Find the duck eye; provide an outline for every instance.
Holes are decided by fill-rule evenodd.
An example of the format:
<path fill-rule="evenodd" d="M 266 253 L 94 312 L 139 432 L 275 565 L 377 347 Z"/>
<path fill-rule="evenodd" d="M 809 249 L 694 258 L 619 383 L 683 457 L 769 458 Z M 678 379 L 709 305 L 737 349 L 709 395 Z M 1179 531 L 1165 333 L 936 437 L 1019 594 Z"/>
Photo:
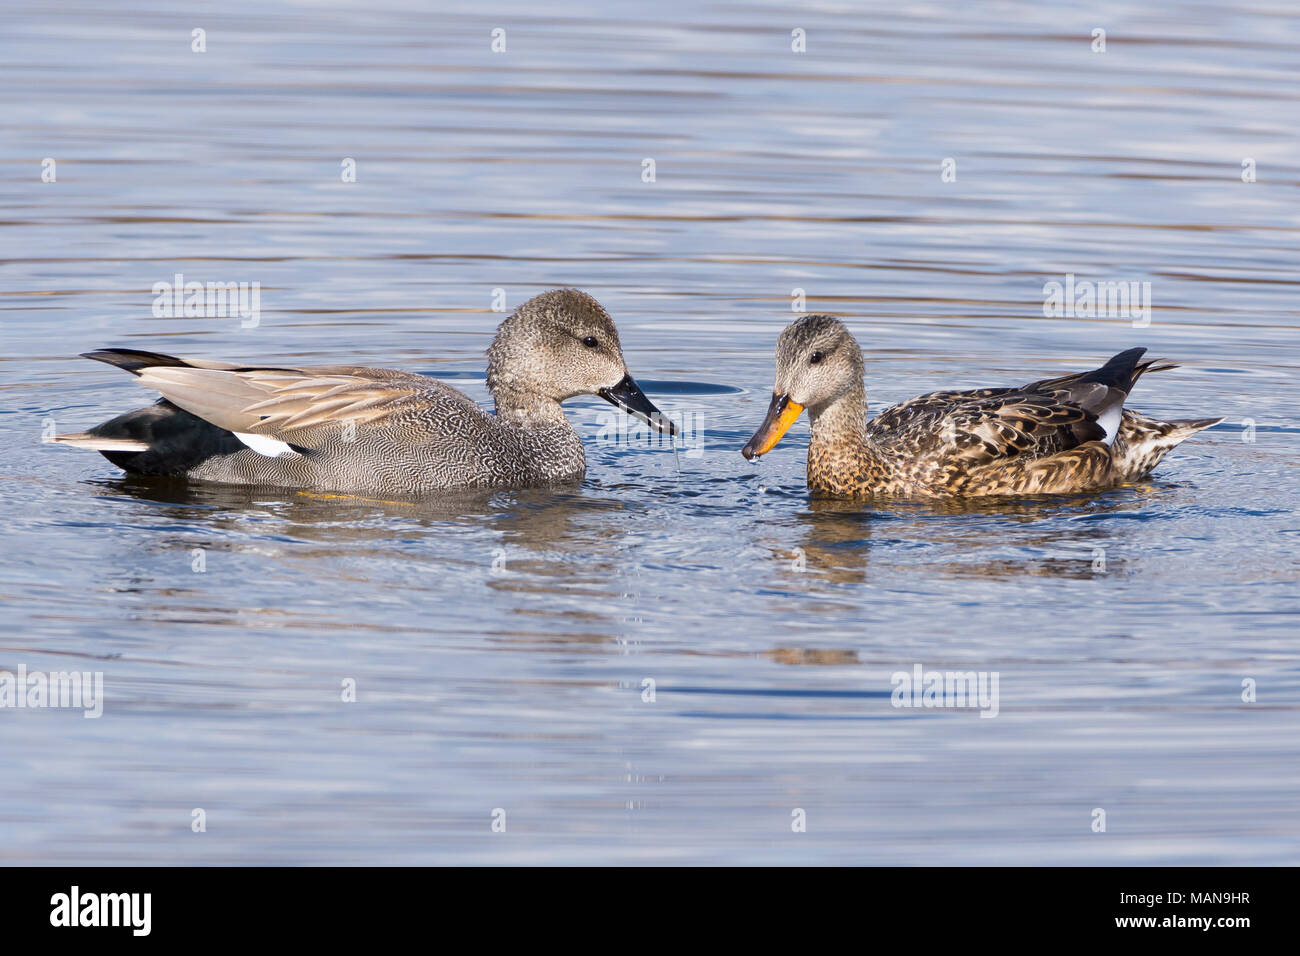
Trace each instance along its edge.
<path fill-rule="evenodd" d="M 821 362 L 824 356 L 823 352 L 819 351 L 813 351 L 809 358 L 810 364 L 817 364 Z"/>
<path fill-rule="evenodd" d="M 582 340 L 584 345 L 589 348 L 596 348 L 598 345 L 598 340 L 593 336 L 587 336 Z"/>

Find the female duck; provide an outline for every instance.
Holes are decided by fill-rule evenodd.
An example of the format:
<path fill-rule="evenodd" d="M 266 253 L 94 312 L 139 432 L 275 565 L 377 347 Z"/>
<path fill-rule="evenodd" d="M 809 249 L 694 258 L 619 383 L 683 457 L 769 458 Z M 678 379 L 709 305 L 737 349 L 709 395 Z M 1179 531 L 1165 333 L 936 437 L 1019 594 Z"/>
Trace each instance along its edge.
<path fill-rule="evenodd" d="M 535 296 L 502 323 L 488 352 L 487 384 L 496 403 L 495 417 L 450 385 L 413 372 L 345 366 L 291 367 L 228 364 L 125 349 L 105 349 L 85 356 L 121 367 L 164 396 L 156 404 L 118 417 L 87 432 L 55 439 L 68 444 L 96 449 L 127 472 L 230 483 L 396 494 L 418 494 L 448 488 L 519 487 L 580 479 L 586 471 L 582 442 L 561 409 L 561 401 L 582 394 L 596 394 L 670 435 L 676 430 L 630 378 L 612 319 L 593 297 L 565 288 Z"/>
<path fill-rule="evenodd" d="M 1139 361 L 1146 349 L 1136 348 L 1118 354 L 1098 370 L 1034 382 L 1023 387 L 933 392 L 894 406 L 867 421 L 862 350 L 843 324 L 828 315 L 809 315 L 788 326 L 778 340 L 776 385 L 766 419 L 741 452 L 749 460 L 772 449 L 805 407 L 813 430 L 808 450 L 807 483 L 812 492 L 833 497 L 880 496 L 963 497 L 1095 492 L 1144 478 L 1179 442 L 1223 419 L 1159 421 L 1123 407 L 1133 385 L 1143 373 L 1176 367 L 1171 364 Z"/>

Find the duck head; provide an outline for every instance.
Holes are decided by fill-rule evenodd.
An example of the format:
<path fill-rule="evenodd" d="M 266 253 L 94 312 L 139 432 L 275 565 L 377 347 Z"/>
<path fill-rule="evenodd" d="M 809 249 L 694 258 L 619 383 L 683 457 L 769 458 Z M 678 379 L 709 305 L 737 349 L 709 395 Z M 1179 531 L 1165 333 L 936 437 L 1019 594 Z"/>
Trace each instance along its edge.
<path fill-rule="evenodd" d="M 537 295 L 522 305 L 501 324 L 488 351 L 487 383 L 499 407 L 526 407 L 538 401 L 558 403 L 582 394 L 595 394 L 664 433 L 676 434 L 676 427 L 645 395 L 628 372 L 613 319 L 592 296 L 575 289 L 559 289 Z"/>
<path fill-rule="evenodd" d="M 864 370 L 861 350 L 856 341 L 840 321 L 828 315 L 807 315 L 790 324 L 779 336 L 776 353 L 776 374 L 773 396 L 763 423 L 742 450 L 744 457 L 750 461 L 773 448 L 806 407 L 814 420 L 824 410 L 842 398 L 851 397 L 860 402 Z"/>

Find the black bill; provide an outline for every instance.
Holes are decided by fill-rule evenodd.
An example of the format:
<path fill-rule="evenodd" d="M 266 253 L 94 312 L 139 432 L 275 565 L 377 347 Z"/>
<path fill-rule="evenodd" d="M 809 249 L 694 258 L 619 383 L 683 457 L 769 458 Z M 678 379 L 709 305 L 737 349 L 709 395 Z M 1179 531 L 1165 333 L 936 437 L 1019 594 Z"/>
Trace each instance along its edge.
<path fill-rule="evenodd" d="M 675 426 L 646 396 L 630 375 L 626 375 L 616 386 L 599 389 L 597 395 L 643 421 L 660 432 L 674 435 L 678 432 Z"/>

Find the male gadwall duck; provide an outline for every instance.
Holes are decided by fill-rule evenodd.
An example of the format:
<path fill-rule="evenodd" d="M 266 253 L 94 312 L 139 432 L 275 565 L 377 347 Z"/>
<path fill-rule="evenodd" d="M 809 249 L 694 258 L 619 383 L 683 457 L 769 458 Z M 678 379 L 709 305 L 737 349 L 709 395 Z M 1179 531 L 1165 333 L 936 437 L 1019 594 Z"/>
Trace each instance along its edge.
<path fill-rule="evenodd" d="M 418 494 L 449 488 L 519 487 L 577 480 L 586 473 L 583 443 L 561 409 L 562 400 L 594 393 L 665 433 L 676 431 L 630 377 L 613 320 L 592 296 L 563 288 L 534 296 L 501 324 L 488 351 L 487 384 L 495 401 L 495 417 L 457 389 L 430 377 L 406 371 L 345 366 L 299 367 L 243 365 L 181 358 L 129 349 L 107 349 L 84 354 L 128 371 L 164 397 L 154 405 L 121 415 L 87 432 L 59 437 L 57 441 L 98 450 L 126 472 L 220 482 L 355 492 Z"/>
<path fill-rule="evenodd" d="M 808 452 L 807 485 L 814 494 L 836 497 L 880 496 L 965 497 L 1097 492 L 1145 477 L 1179 442 L 1223 419 L 1159 421 L 1123 407 L 1133 385 L 1143 373 L 1177 367 L 1160 361 L 1139 362 L 1145 348 L 1122 351 L 1097 370 L 1033 382 L 1022 387 L 935 392 L 892 406 L 868 422 L 861 347 L 839 320 L 825 315 L 808 315 L 787 326 L 778 340 L 776 386 L 765 420 L 741 453 L 750 460 L 771 450 L 804 409 L 809 411 L 812 432 Z"/>

